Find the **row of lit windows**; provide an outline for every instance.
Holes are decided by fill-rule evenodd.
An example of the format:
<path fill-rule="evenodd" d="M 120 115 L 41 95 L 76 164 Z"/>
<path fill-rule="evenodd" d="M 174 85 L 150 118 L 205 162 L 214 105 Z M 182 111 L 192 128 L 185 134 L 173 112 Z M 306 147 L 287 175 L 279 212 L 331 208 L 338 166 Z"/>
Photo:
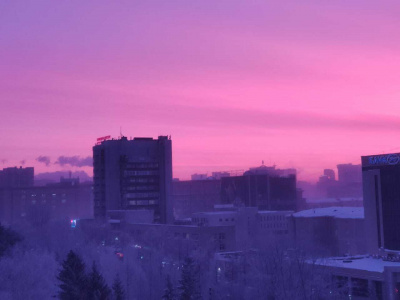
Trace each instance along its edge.
<path fill-rule="evenodd" d="M 67 202 L 67 200 L 65 199 L 63 199 L 62 198 L 61 203 L 63 203 L 63 204 Z M 37 200 L 31 200 L 32 205 L 33 204 L 36 204 L 37 202 Z M 45 204 L 46 202 L 46 200 L 44 199 L 40 201 L 42 202 L 40 203 Z"/>
<path fill-rule="evenodd" d="M 128 163 L 127 166 L 127 168 L 158 168 L 158 163 Z"/>
<path fill-rule="evenodd" d="M 226 223 L 227 222 L 230 221 L 235 221 L 235 219 L 234 218 L 228 219 L 230 218 L 225 218 Z M 219 222 L 223 222 L 224 220 L 224 219 L 220 218 L 219 221 Z"/>
<path fill-rule="evenodd" d="M 137 186 L 128 186 L 126 189 L 126 190 L 131 191 L 139 191 L 154 190 L 158 189 L 158 186 L 154 185 L 141 185 Z"/>
<path fill-rule="evenodd" d="M 266 221 L 281 221 L 286 220 L 286 217 L 283 215 L 274 215 L 270 216 L 261 216 L 261 220 Z"/>
<path fill-rule="evenodd" d="M 129 182 L 134 183 L 153 183 L 158 182 L 157 178 L 131 178 L 130 177 Z"/>
<path fill-rule="evenodd" d="M 139 198 L 143 198 L 158 197 L 159 195 L 159 193 L 157 192 L 151 192 L 147 193 L 128 193 L 126 194 L 126 198 L 134 198 L 132 199 Z"/>
<path fill-rule="evenodd" d="M 41 196 L 39 197 L 43 198 L 48 197 L 53 196 L 51 197 L 55 197 L 58 195 L 55 193 L 50 194 L 52 195 L 48 194 L 40 194 L 42 195 L 35 194 L 31 194 L 30 197 L 33 198 Z M 58 194 L 59 196 L 61 195 L 62 197 L 66 197 L 66 194 L 64 193 L 62 194 Z M 24 195 L 21 195 L 21 198 L 24 199 L 26 198 L 26 195 L 22 194 Z"/>
<path fill-rule="evenodd" d="M 158 200 L 130 200 L 129 203 L 129 205 L 135 206 L 138 205 L 154 205 L 158 204 Z"/>
<path fill-rule="evenodd" d="M 287 228 L 287 224 L 283 223 L 261 223 L 261 228 Z"/>
<path fill-rule="evenodd" d="M 124 174 L 126 176 L 135 176 L 152 175 L 157 175 L 160 173 L 157 171 L 125 171 Z"/>

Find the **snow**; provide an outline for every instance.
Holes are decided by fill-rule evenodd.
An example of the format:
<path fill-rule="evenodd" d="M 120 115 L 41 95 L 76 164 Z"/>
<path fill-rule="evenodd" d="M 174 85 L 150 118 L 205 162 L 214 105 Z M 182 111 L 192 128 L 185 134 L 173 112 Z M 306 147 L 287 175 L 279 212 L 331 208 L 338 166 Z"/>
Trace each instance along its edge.
<path fill-rule="evenodd" d="M 385 261 L 381 258 L 375 258 L 367 256 L 358 256 L 356 257 L 342 257 L 322 259 L 316 261 L 315 264 L 320 265 L 334 267 L 349 269 L 360 270 L 372 272 L 376 272 L 383 273 L 385 267 L 400 267 L 400 262 Z"/>
<path fill-rule="evenodd" d="M 305 217 L 303 218 L 310 217 L 332 217 L 339 218 L 360 219 L 364 219 L 364 207 L 328 207 L 326 208 L 318 208 L 301 211 L 295 213 L 291 215 L 294 217 Z"/>

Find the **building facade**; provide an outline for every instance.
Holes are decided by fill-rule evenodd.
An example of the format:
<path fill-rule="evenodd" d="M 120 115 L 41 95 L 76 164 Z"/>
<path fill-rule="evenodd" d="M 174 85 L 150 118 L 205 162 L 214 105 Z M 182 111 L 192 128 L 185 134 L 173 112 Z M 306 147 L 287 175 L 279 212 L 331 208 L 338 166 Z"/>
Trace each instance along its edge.
<path fill-rule="evenodd" d="M 192 213 L 201 212 L 213 211 L 214 205 L 220 203 L 221 195 L 221 180 L 190 180 L 186 181 L 173 181 L 173 200 L 174 214 L 176 218 L 181 219 L 190 217 Z"/>
<path fill-rule="evenodd" d="M 66 182 L 62 182 L 55 184 L 50 184 L 46 186 L 4 188 L 0 189 L 0 223 L 13 224 L 22 222 L 34 225 L 41 225 L 50 221 L 89 218 L 93 218 L 93 188 L 92 183 L 83 183 L 73 184 Z"/>
<path fill-rule="evenodd" d="M 364 202 L 367 231 L 370 235 L 368 247 L 371 254 L 384 250 L 400 251 L 400 232 L 398 229 L 400 225 L 400 153 L 389 154 L 366 156 L 362 157 L 362 167 Z"/>
<path fill-rule="evenodd" d="M 221 178 L 221 202 L 225 204 L 235 204 L 239 206 L 256 207 L 260 210 L 292 210 L 296 211 L 297 202 L 296 175 L 280 176 L 272 176 L 268 174 L 256 174 L 246 173 L 242 176 L 237 176 Z"/>
<path fill-rule="evenodd" d="M 28 167 L 24 168 L 20 167 L 19 168 L 15 167 L 11 167 L 9 168 L 5 168 L 0 171 L 0 188 L 5 188 L 26 187 L 30 187 L 34 185 L 34 167 Z"/>
<path fill-rule="evenodd" d="M 367 237 L 365 231 L 364 209 L 361 207 L 327 207 L 325 208 L 317 208 L 301 211 L 293 214 L 290 218 L 290 231 L 297 247 L 306 250 L 308 253 L 319 256 L 336 256 L 366 254 L 366 241 Z"/>
<path fill-rule="evenodd" d="M 154 223 L 169 223 L 173 222 L 172 207 L 172 148 L 171 139 L 166 136 L 161 136 L 157 139 L 149 138 L 140 138 L 128 139 L 124 136 L 119 139 L 106 139 L 99 142 L 93 148 L 94 184 L 94 214 L 96 219 L 105 219 L 108 210 L 141 210 L 146 209 L 154 211 Z"/>

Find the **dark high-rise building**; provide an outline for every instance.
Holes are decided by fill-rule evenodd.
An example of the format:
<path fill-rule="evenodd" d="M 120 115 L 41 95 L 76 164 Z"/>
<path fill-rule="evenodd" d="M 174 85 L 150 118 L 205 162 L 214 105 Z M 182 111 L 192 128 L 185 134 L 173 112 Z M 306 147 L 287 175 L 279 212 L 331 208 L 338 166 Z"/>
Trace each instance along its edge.
<path fill-rule="evenodd" d="M 221 199 L 223 203 L 248 206 L 249 207 L 257 207 L 261 210 L 296 210 L 297 195 L 296 182 L 296 175 L 280 176 L 276 176 L 265 174 L 256 174 L 246 173 L 242 176 L 237 176 L 221 178 Z"/>
<path fill-rule="evenodd" d="M 400 152 L 393 154 L 389 154 L 366 156 L 362 156 L 362 170 L 364 202 L 366 224 L 366 228 L 368 236 L 368 250 L 372 253 L 377 253 L 379 249 L 400 251 L 400 157 Z"/>
<path fill-rule="evenodd" d="M 34 167 L 19 168 L 15 167 L 11 167 L 9 168 L 4 168 L 0 173 L 0 188 L 6 188 L 25 187 L 29 187 L 34 185 Z"/>
<path fill-rule="evenodd" d="M 149 138 L 140 138 L 128 139 L 125 137 L 118 139 L 104 139 L 99 141 L 93 148 L 94 180 L 94 213 L 96 218 L 100 219 L 106 217 L 107 211 L 120 210 L 140 210 L 145 209 L 154 211 L 154 222 L 159 223 L 169 223 L 173 221 L 172 208 L 172 147 L 171 140 L 166 136 L 161 136 L 157 139 Z"/>

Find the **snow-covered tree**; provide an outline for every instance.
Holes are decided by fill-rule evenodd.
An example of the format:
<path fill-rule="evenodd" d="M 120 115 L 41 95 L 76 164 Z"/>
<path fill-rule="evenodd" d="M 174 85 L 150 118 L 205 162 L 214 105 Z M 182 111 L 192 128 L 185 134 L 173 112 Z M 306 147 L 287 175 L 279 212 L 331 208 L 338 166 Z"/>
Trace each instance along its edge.
<path fill-rule="evenodd" d="M 116 276 L 112 286 L 113 292 L 113 299 L 116 300 L 124 300 L 125 298 L 125 294 L 124 289 L 122 283 L 118 274 Z"/>
<path fill-rule="evenodd" d="M 1 257 L 18 242 L 21 240 L 21 236 L 17 233 L 11 229 L 5 227 L 0 224 L 0 257 Z"/>
<path fill-rule="evenodd" d="M 68 254 L 66 259 L 62 262 L 62 268 L 57 278 L 61 283 L 60 285 L 59 298 L 67 300 L 74 299 L 85 299 L 87 294 L 87 285 L 88 281 L 87 277 L 85 273 L 85 265 L 80 257 L 75 252 L 71 250 Z"/>
<path fill-rule="evenodd" d="M 175 288 L 174 287 L 171 280 L 170 276 L 167 276 L 166 281 L 166 287 L 164 291 L 164 293 L 162 299 L 165 300 L 176 300 Z"/>
<path fill-rule="evenodd" d="M 111 295 L 111 291 L 105 281 L 103 277 L 98 270 L 96 263 L 93 261 L 91 272 L 89 273 L 87 283 L 87 299 L 94 300 L 105 300 L 110 299 Z"/>
<path fill-rule="evenodd" d="M 202 299 L 201 295 L 201 291 L 199 282 L 200 280 L 199 267 L 197 263 L 192 258 L 187 257 L 184 261 L 181 272 L 181 278 L 179 282 L 179 287 L 180 293 L 179 300 L 193 300 Z"/>

